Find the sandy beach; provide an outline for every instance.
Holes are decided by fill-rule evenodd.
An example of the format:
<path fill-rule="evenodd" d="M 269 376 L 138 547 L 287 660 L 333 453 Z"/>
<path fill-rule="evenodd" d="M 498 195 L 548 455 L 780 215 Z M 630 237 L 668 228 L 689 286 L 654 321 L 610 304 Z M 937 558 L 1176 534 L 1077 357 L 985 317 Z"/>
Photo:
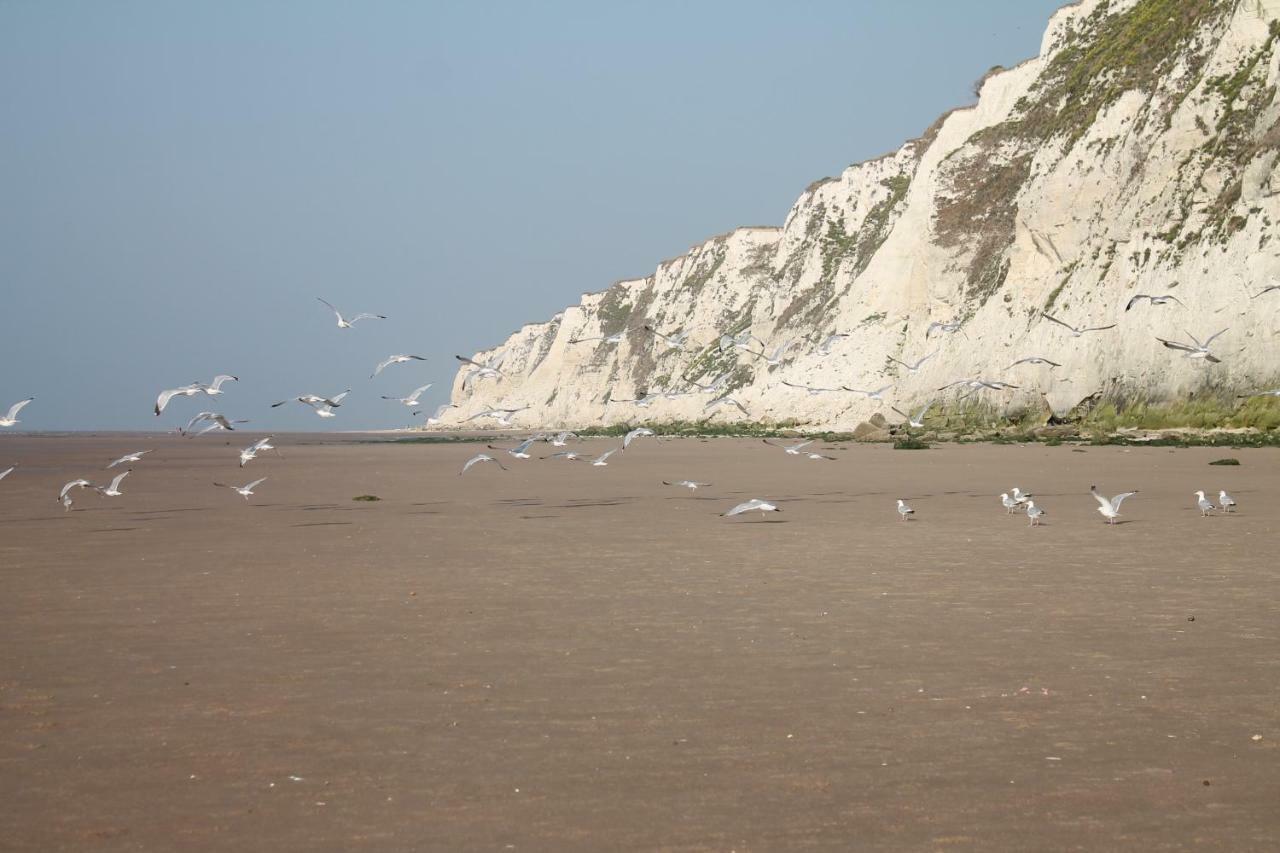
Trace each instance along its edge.
<path fill-rule="evenodd" d="M 796 459 L 754 440 L 641 440 L 602 467 L 537 459 L 458 470 L 480 445 L 409 445 L 353 437 L 293 436 L 240 471 L 235 452 L 255 437 L 0 436 L 0 467 L 21 464 L 0 486 L 0 779 L 0 846 L 14 850 L 1144 850 L 1274 850 L 1280 843 L 1280 580 L 1276 569 L 1280 460 L 1277 450 L 951 445 L 912 453 L 878 445 L 833 447 L 834 463 Z M 60 484 L 81 475 L 103 483 L 108 460 L 150 446 L 115 500 L 80 491 L 69 514 L 54 500 Z M 1049 512 L 1041 529 L 1004 514 L 997 495 L 1018 484 Z M 1240 501 L 1238 514 L 1200 518 L 1192 491 L 1226 488 Z M 1139 488 L 1113 528 L 1097 514 L 1089 484 L 1108 494 Z M 751 496 L 776 500 L 784 511 L 775 517 L 723 519 L 717 514 Z M 210 481 L 238 483 L 269 477 L 248 501 Z M 713 484 L 694 494 L 661 483 L 686 477 Z M 900 524 L 893 505 L 906 497 L 918 516 Z M 1240 467 L 1209 467 L 1224 455 L 1239 458 Z"/>

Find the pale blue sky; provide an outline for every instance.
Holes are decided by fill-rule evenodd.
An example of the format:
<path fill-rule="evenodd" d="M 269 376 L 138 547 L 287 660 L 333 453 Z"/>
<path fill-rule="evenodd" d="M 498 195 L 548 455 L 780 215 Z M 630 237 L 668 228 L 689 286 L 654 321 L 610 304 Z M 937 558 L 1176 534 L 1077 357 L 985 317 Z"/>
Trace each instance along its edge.
<path fill-rule="evenodd" d="M 640 276 L 701 240 L 743 224 L 779 224 L 805 185 L 917 136 L 944 110 L 972 101 L 971 84 L 989 67 L 1033 56 L 1057 0 L 963 0 L 679 3 L 171 2 L 0 0 L 0 406 L 34 394 L 21 419 L 29 429 L 170 428 L 206 405 L 204 398 L 177 400 L 161 419 L 149 412 L 157 391 L 228 371 L 241 377 L 215 407 L 262 430 L 407 426 L 408 409 L 377 398 L 435 381 L 424 400 L 432 407 L 446 397 L 458 352 L 470 354 L 620 278 Z M 266 403 L 301 392 L 334 393 L 355 389 L 336 420 L 322 421 L 299 405 L 271 411 Z M 339 332 L 317 294 L 350 311 L 376 311 L 392 317 Z M 380 358 L 401 351 L 430 358 L 367 378 Z"/>

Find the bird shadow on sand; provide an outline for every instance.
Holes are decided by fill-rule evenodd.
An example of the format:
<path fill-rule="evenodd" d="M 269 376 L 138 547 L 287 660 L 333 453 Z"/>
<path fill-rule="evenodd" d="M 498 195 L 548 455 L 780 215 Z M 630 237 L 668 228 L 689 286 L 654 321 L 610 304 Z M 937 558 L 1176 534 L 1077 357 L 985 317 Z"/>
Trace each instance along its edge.
<path fill-rule="evenodd" d="M 408 505 L 412 506 L 432 506 L 445 505 L 451 502 L 442 500 L 441 500 L 433 501 L 413 502 Z"/>
<path fill-rule="evenodd" d="M 187 507 L 183 508 L 171 508 L 152 510 L 134 510 L 135 515 L 141 517 L 151 515 L 167 515 L 172 513 L 195 512 L 208 511 L 212 507 Z"/>
<path fill-rule="evenodd" d="M 538 498 L 509 498 L 507 499 L 500 499 L 494 502 L 501 505 L 516 506 L 541 506 L 542 500 Z"/>
<path fill-rule="evenodd" d="M 559 508 L 566 509 L 617 506 L 629 504 L 636 500 L 633 498 L 622 498 L 618 499 L 589 501 L 583 501 L 561 504 L 548 505 L 548 508 Z"/>
<path fill-rule="evenodd" d="M 305 527 L 328 526 L 336 526 L 351 525 L 355 522 L 345 521 L 330 521 L 326 522 L 300 522 L 289 526 L 294 527 Z"/>
<path fill-rule="evenodd" d="M 735 522 L 738 525 L 773 525 L 789 523 L 789 519 L 758 519 L 756 520 L 746 520 Z"/>
<path fill-rule="evenodd" d="M 541 515 L 523 515 L 519 517 L 522 519 L 541 519 L 560 518 L 559 514 L 543 514 Z"/>
<path fill-rule="evenodd" d="M 105 528 L 93 529 L 87 532 L 94 533 L 102 533 L 125 532 L 138 530 L 141 528 L 135 527 L 119 527 L 115 528 Z"/>
<path fill-rule="evenodd" d="M 405 515 L 418 516 L 433 516 L 443 514 L 439 511 L 435 510 L 423 510 L 421 511 L 413 511 L 405 513 Z"/>

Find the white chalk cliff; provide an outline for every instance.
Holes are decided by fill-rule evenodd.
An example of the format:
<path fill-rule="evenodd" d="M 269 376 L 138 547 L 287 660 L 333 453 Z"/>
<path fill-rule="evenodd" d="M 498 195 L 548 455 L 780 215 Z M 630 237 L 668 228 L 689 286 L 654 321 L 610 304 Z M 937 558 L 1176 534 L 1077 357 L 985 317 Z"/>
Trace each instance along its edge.
<path fill-rule="evenodd" d="M 982 81 L 977 105 L 953 111 L 898 151 L 813 184 L 801 194 L 780 228 L 744 228 L 706 241 L 642 279 L 622 281 L 478 354 L 482 362 L 503 354 L 502 378 L 483 377 L 464 387 L 465 365 L 455 380 L 446 429 L 489 407 L 531 407 L 516 418 L 522 427 L 543 428 L 685 420 L 792 422 L 817 428 L 851 428 L 883 404 L 849 392 L 810 394 L 781 383 L 874 389 L 894 381 L 884 400 L 903 410 L 931 399 L 954 400 L 969 389 L 935 390 L 965 376 L 1001 380 L 1019 388 L 979 395 L 1003 411 L 1044 404 L 1062 413 L 1095 394 L 1168 401 L 1199 393 L 1233 393 L 1280 386 L 1280 290 L 1250 298 L 1280 277 L 1280 246 L 1272 235 L 1280 216 L 1279 0 L 1084 0 L 1053 15 L 1039 56 L 1011 69 L 995 69 Z M 658 398 L 642 409 L 628 402 L 649 392 L 686 390 L 729 370 L 726 386 L 750 414 L 726 405 L 704 412 L 707 394 Z M 796 338 L 788 360 L 776 366 L 740 349 L 720 350 L 720 336 L 746 330 L 772 348 Z M 1212 347 L 1219 365 L 1188 358 L 1155 340 L 1203 338 L 1225 328 Z M 685 350 L 670 349 L 643 328 L 691 334 Z M 1043 311 L 1077 326 L 1117 326 L 1078 337 L 1042 317 Z M 1175 295 L 1179 302 L 1124 308 L 1134 294 Z M 911 362 L 936 350 L 941 352 L 912 375 L 885 357 Z M 1008 365 L 1028 355 L 1048 358 L 1062 366 Z M 817 347 L 830 333 L 848 333 L 823 356 Z M 959 331 L 926 333 L 934 321 L 962 323 Z M 620 343 L 570 340 L 620 334 Z"/>

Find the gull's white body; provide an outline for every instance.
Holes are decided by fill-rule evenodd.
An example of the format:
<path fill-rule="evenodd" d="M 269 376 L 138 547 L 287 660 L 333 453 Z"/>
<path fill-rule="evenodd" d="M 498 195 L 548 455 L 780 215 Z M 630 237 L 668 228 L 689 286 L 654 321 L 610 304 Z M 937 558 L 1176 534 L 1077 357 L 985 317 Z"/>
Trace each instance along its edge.
<path fill-rule="evenodd" d="M 1230 513 L 1233 507 L 1237 506 L 1235 499 L 1230 496 L 1225 490 L 1220 490 L 1219 497 L 1219 504 L 1225 513 Z"/>
<path fill-rule="evenodd" d="M 35 398 L 28 398 L 12 405 L 4 416 L 0 418 L 0 427 L 11 427 L 20 422 L 17 417 L 18 413 Z"/>
<path fill-rule="evenodd" d="M 1197 498 L 1197 505 L 1203 517 L 1207 516 L 1217 508 L 1214 504 L 1205 497 L 1204 491 L 1200 490 L 1194 493 Z"/>
<path fill-rule="evenodd" d="M 154 450 L 144 450 L 124 455 L 107 465 L 106 468 L 110 469 L 126 462 L 136 462 L 141 461 L 142 456 Z"/>
<path fill-rule="evenodd" d="M 1109 499 L 1098 493 L 1095 486 L 1091 486 L 1091 493 L 1099 503 L 1098 511 L 1107 519 L 1109 524 L 1114 524 L 1116 519 L 1120 514 L 1119 510 L 1122 503 L 1127 497 L 1137 494 L 1137 490 L 1119 494 Z"/>
<path fill-rule="evenodd" d="M 120 483 L 131 473 L 132 469 L 129 469 L 117 475 L 108 486 L 104 487 L 99 486 L 94 488 L 102 495 L 108 497 L 118 497 L 124 493 L 120 490 Z"/>
<path fill-rule="evenodd" d="M 354 323 L 366 319 L 387 319 L 384 315 L 373 314 L 369 313 L 358 313 L 349 320 L 345 319 L 341 313 L 331 304 L 321 298 L 317 297 L 317 300 L 321 302 L 329 308 L 335 315 L 337 322 L 337 327 L 341 329 L 346 329 L 351 328 Z"/>
<path fill-rule="evenodd" d="M 480 453 L 473 457 L 465 463 L 463 469 L 460 471 L 459 476 L 464 474 L 474 465 L 486 462 L 491 462 L 495 464 L 503 470 L 507 469 L 495 458 L 483 453 Z"/>
<path fill-rule="evenodd" d="M 682 480 L 673 482 L 663 481 L 663 485 L 677 486 L 689 489 L 691 492 L 696 490 L 701 487 L 707 487 L 712 484 L 688 480 Z"/>
<path fill-rule="evenodd" d="M 753 499 L 746 502 L 739 504 L 721 515 L 727 517 L 739 515 L 749 512 L 758 511 L 762 513 L 782 511 L 775 504 L 763 499 Z"/>
<path fill-rule="evenodd" d="M 216 486 L 229 488 L 236 492 L 246 499 L 253 495 L 256 487 L 268 478 L 264 477 L 242 486 L 237 486 L 214 482 L 215 487 Z"/>
<path fill-rule="evenodd" d="M 903 499 L 897 499 L 897 511 L 902 521 L 907 521 L 910 515 L 914 514 L 914 509 L 907 505 Z"/>
<path fill-rule="evenodd" d="M 632 430 L 625 435 L 623 441 L 623 450 L 627 449 L 632 442 L 637 438 L 647 436 L 654 436 L 655 434 L 653 430 L 646 428 L 638 428 Z"/>
<path fill-rule="evenodd" d="M 1040 520 L 1046 512 L 1043 509 L 1036 507 L 1034 501 L 1027 501 L 1026 511 L 1029 521 L 1029 526 L 1039 526 Z"/>

